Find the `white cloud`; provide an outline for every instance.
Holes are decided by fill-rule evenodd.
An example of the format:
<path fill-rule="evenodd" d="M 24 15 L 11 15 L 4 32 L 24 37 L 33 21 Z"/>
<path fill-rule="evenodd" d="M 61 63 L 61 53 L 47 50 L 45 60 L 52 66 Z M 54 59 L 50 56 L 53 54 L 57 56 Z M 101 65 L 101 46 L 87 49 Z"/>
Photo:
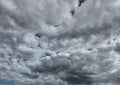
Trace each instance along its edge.
<path fill-rule="evenodd" d="M 119 59 L 120 61 L 119 54 L 119 42 L 120 44 L 119 36 L 120 28 L 119 21 L 120 14 L 119 0 L 103 0 L 105 1 L 97 0 L 86 0 L 81 6 L 76 8 L 77 2 L 74 8 L 74 4 L 72 0 L 51 0 L 53 1 L 45 0 L 25 0 L 27 1 L 21 0 L 13 0 L 14 2 L 0 0 L 2 2 L 0 5 L 0 64 L 0 79 L 10 79 L 14 80 L 19 85 L 23 84 L 24 85 L 39 85 L 37 84 L 44 85 L 74 85 L 82 83 L 91 83 L 94 85 L 95 81 L 99 82 L 104 83 L 104 81 L 113 82 L 117 82 L 119 71 L 119 65 L 120 67 Z M 16 9 L 15 11 L 10 11 L 12 8 L 6 10 L 7 4 L 12 7 L 13 3 Z M 75 9 L 74 10 L 74 15 L 71 15 L 71 10 Z"/>

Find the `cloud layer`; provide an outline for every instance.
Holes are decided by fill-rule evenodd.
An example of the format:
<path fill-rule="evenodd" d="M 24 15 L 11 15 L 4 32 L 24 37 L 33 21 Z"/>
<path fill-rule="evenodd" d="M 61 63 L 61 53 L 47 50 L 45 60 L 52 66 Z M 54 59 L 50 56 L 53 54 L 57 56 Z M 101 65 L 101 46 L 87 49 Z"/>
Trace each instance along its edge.
<path fill-rule="evenodd" d="M 73 0 L 30 0 L 0 0 L 0 80 L 5 80 L 3 79 L 11 80 L 11 79 L 15 81 L 16 85 L 79 85 L 83 84 L 90 85 L 103 85 L 103 83 L 107 85 L 119 85 L 119 80 L 120 68 L 119 70 L 120 62 L 120 57 L 119 59 L 120 51 L 120 39 L 119 41 L 120 33 L 120 23 L 119 25 L 120 17 L 120 0 L 86 0 L 81 5 Z"/>

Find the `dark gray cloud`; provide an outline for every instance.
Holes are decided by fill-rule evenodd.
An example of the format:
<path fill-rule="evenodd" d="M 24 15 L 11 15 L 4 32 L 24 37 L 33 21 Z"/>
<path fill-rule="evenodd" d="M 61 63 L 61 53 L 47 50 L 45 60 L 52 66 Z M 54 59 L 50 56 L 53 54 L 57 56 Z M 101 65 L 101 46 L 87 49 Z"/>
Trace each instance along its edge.
<path fill-rule="evenodd" d="M 119 53 L 120 51 L 120 47 L 119 43 L 117 43 L 114 50 Z"/>

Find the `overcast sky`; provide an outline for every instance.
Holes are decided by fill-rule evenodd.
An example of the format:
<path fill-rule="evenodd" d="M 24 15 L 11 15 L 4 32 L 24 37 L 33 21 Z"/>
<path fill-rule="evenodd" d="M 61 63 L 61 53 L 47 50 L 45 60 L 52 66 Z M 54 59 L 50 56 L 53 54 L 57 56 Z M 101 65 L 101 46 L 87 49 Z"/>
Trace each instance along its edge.
<path fill-rule="evenodd" d="M 120 73 L 120 0 L 84 0 L 84 2 L 81 0 L 0 0 L 0 80 L 14 80 L 15 85 L 79 85 L 83 84 L 88 85 L 119 85 Z M 108 82 L 105 84 L 103 83 Z"/>

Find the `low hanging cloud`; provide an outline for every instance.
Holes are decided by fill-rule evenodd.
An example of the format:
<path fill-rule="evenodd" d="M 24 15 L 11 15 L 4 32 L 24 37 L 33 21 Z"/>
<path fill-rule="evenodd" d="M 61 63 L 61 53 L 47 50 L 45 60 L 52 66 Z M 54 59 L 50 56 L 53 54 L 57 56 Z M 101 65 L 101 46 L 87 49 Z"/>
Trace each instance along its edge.
<path fill-rule="evenodd" d="M 53 1 L 45 0 L 0 0 L 0 80 L 14 80 L 16 85 L 75 85 L 79 85 L 83 84 L 88 85 L 119 85 L 119 76 L 120 72 L 119 68 L 120 64 L 120 57 L 119 59 L 120 51 L 120 44 L 119 46 L 120 40 L 119 41 L 120 33 L 119 35 L 120 30 L 119 28 L 120 26 L 119 22 L 120 20 L 120 3 L 119 5 L 120 0 L 102 0 L 104 1 L 98 0 L 51 0 Z"/>

